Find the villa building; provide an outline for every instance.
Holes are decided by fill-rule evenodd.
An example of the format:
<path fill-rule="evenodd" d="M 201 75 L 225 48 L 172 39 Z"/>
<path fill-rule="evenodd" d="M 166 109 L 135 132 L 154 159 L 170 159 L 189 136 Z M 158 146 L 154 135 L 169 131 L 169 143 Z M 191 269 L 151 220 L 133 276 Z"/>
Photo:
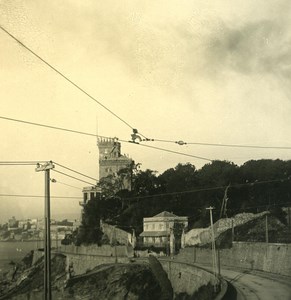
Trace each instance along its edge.
<path fill-rule="evenodd" d="M 143 239 L 143 243 L 145 246 L 168 247 L 170 242 L 170 235 L 173 234 L 174 236 L 174 229 L 179 227 L 182 234 L 182 230 L 188 226 L 188 217 L 184 216 L 178 216 L 170 212 L 164 211 L 152 217 L 143 218 L 143 231 L 140 235 Z"/>

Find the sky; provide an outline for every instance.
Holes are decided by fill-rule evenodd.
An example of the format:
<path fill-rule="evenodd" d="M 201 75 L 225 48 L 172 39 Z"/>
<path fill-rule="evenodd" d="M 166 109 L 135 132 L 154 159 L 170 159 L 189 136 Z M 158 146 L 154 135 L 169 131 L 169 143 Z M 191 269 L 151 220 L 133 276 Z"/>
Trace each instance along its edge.
<path fill-rule="evenodd" d="M 284 0 L 271 1 L 203 0 L 112 1 L 40 0 L 32 1 L 24 0 L 8 1 L 0 0 L 0 25 L 60 72 L 121 118 L 123 122 L 90 98 L 38 59 L 0 28 L 0 116 L 111 137 L 127 141 L 131 139 L 132 127 L 150 139 L 206 143 L 290 147 L 291 84 L 291 2 Z M 0 119 L 0 127 L 2 138 L 0 153 L 1 161 L 53 161 L 98 179 L 98 153 L 96 137 L 66 132 Z M 231 161 L 239 165 L 251 159 L 290 159 L 290 150 L 219 147 L 187 144 L 182 146 L 174 143 L 151 141 L 144 144 L 204 158 L 208 160 L 171 153 L 130 143 L 122 142 L 122 152 L 129 155 L 145 169 L 155 170 L 160 173 L 181 163 L 190 163 L 199 168 L 215 159 Z M 0 194 L 44 195 L 44 173 L 34 171 L 36 166 L 0 166 Z M 43 215 L 43 199 L 0 196 L 0 223 L 15 215 L 18 219 Z M 81 188 L 87 184 L 52 171 L 50 175 L 58 181 L 51 185 L 51 196 L 82 197 Z M 52 215 L 81 214 L 80 199 L 54 199 L 52 201 Z M 67 170 L 56 166 L 56 170 L 75 175 Z"/>

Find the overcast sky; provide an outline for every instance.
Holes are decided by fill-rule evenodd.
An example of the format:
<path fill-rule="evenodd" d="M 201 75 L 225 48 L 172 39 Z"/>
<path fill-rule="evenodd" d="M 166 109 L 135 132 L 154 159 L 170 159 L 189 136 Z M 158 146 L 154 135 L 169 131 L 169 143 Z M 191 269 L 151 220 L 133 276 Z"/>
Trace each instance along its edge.
<path fill-rule="evenodd" d="M 8 1 L 0 0 L 0 25 L 120 117 L 147 137 L 175 141 L 290 147 L 291 82 L 291 1 L 266 1 L 206 1 L 172 0 L 162 1 L 65 1 L 24 0 Z M 129 140 L 131 129 L 40 61 L 0 29 L 0 116 L 66 128 L 74 130 Z M 1 161 L 52 160 L 93 177 L 98 178 L 98 151 L 95 138 L 18 123 L 0 119 L 1 141 L 0 153 Z M 230 148 L 151 142 L 145 144 L 211 159 L 229 160 L 239 165 L 250 159 L 273 158 L 290 159 L 290 150 Z M 35 173 L 34 166 L 0 166 L 0 194 L 25 194 L 42 195 L 44 191 L 44 173 Z M 190 162 L 200 169 L 207 161 L 165 152 L 127 143 L 122 143 L 122 152 L 128 154 L 145 169 L 149 168 L 161 172 L 180 163 Z M 43 215 L 43 199 L 0 197 L 0 223 L 10 216 L 25 217 Z M 52 214 L 80 212 L 79 199 L 53 199 L 52 204 Z M 51 186 L 53 196 L 81 196 L 81 190 L 57 183 Z M 85 184 L 52 172 L 52 177 L 59 181 L 82 189 Z"/>

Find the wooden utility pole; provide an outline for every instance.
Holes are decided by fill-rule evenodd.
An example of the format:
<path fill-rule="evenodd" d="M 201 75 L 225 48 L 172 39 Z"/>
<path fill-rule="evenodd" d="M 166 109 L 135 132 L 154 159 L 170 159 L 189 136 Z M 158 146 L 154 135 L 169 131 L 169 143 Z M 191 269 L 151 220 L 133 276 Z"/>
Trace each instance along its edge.
<path fill-rule="evenodd" d="M 232 218 L 231 222 L 232 230 L 232 244 L 234 241 L 234 221 Z"/>
<path fill-rule="evenodd" d="M 268 228 L 268 215 L 266 215 L 265 224 L 265 235 L 266 243 L 269 243 Z"/>
<path fill-rule="evenodd" d="M 42 165 L 38 164 L 37 163 L 36 172 L 43 171 L 45 172 L 45 208 L 44 217 L 45 221 L 44 242 L 44 300 L 51 300 L 51 247 L 50 224 L 50 169 L 54 168 L 53 162 L 48 162 Z"/>
<path fill-rule="evenodd" d="M 210 220 L 212 236 L 212 255 L 213 269 L 213 273 L 216 278 L 218 273 L 217 270 L 217 258 L 216 254 L 215 239 L 213 223 L 213 221 L 212 210 L 215 208 L 210 206 L 209 208 L 205 208 L 210 211 Z"/>

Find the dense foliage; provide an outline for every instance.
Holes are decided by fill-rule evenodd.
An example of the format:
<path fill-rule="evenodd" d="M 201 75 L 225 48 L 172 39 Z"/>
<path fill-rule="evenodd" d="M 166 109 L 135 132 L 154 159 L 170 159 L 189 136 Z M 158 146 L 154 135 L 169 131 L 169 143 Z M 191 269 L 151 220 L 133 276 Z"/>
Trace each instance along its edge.
<path fill-rule="evenodd" d="M 283 221 L 286 221 L 280 207 L 290 205 L 291 187 L 290 183 L 291 169 L 291 161 L 273 160 L 251 160 L 240 166 L 228 161 L 214 161 L 197 170 L 193 164 L 178 164 L 175 168 L 171 168 L 160 174 L 152 170 L 139 170 L 133 173 L 130 169 L 121 171 L 117 177 L 121 174 L 123 178 L 131 176 L 132 191 L 121 189 L 120 180 L 110 181 L 111 186 L 104 190 L 114 191 L 114 194 L 105 192 L 101 200 L 95 201 L 93 206 L 85 210 L 85 218 L 90 218 L 81 224 L 85 228 L 91 218 L 101 218 L 115 224 L 122 225 L 126 228 L 134 227 L 139 234 L 142 230 L 142 223 L 143 217 L 149 217 L 166 210 L 181 216 L 189 216 L 190 227 L 199 227 L 209 225 L 209 212 L 205 209 L 211 205 L 215 207 L 214 214 L 214 221 L 218 219 L 220 215 L 230 217 L 241 212 L 260 212 L 269 209 Z M 222 203 L 228 184 L 226 209 L 221 212 Z"/>

